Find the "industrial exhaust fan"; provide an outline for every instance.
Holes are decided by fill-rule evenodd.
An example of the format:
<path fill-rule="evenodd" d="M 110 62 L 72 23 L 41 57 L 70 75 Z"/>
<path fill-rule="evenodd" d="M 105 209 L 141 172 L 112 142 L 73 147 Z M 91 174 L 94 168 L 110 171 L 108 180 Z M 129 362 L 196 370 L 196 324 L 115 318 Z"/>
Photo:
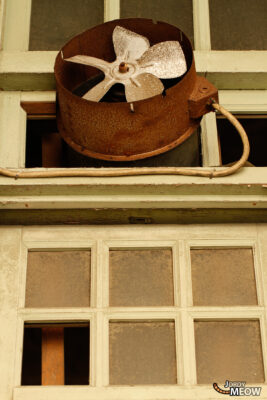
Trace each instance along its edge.
<path fill-rule="evenodd" d="M 196 130 L 202 116 L 211 110 L 209 99 L 218 100 L 217 89 L 204 78 L 196 75 L 192 48 L 189 40 L 183 32 L 170 24 L 144 19 L 124 19 L 108 22 L 90 29 L 75 37 L 64 46 L 56 58 L 55 71 L 59 107 L 58 118 L 58 127 L 65 141 L 76 151 L 86 156 L 110 161 L 126 161 L 142 159 L 163 153 L 181 144 Z"/>
<path fill-rule="evenodd" d="M 163 22 L 154 22 L 148 19 L 133 18 L 111 21 L 92 28 L 71 39 L 58 53 L 55 63 L 55 75 L 57 91 L 57 122 L 60 134 L 74 152 L 90 158 L 119 162 L 122 168 L 126 161 L 142 160 L 159 155 L 177 147 L 188 139 L 199 125 L 203 115 L 214 110 L 221 111 L 236 128 L 242 140 L 244 150 L 241 158 L 233 166 L 216 170 L 172 167 L 147 168 L 91 169 L 86 168 L 39 171 L 13 171 L 0 167 L 0 174 L 14 178 L 84 176 L 117 176 L 159 174 L 171 174 L 213 177 L 230 175 L 244 165 L 249 155 L 249 143 L 245 131 L 236 119 L 218 103 L 218 91 L 206 78 L 197 76 L 195 66 L 192 47 L 188 38 L 179 28 Z"/>

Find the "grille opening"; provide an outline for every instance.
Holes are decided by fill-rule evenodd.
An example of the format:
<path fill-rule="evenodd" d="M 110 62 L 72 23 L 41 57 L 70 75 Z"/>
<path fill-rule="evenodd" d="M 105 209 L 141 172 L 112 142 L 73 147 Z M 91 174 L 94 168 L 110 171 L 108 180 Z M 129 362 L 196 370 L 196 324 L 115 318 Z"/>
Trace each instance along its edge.
<path fill-rule="evenodd" d="M 266 153 L 267 141 L 267 115 L 234 115 L 237 117 L 247 133 L 250 144 L 250 154 L 248 160 L 249 164 L 246 166 L 251 166 L 262 167 L 267 166 L 267 157 Z M 243 147 L 241 140 L 235 129 L 225 118 L 217 117 L 217 125 L 221 152 L 222 164 L 224 165 L 232 163 L 239 159 L 242 155 Z"/>
<path fill-rule="evenodd" d="M 26 324 L 24 330 L 22 372 L 21 385 L 46 385 L 53 384 L 76 385 L 89 385 L 90 329 L 88 324 L 64 325 L 61 324 L 33 325 Z M 55 368 L 53 356 L 57 353 L 60 354 L 62 351 L 62 363 L 58 360 L 58 364 Z M 54 382 L 52 375 L 62 376 L 61 383 Z M 56 341 L 54 340 L 57 333 L 58 333 Z M 60 351 L 60 346 L 64 350 Z"/>

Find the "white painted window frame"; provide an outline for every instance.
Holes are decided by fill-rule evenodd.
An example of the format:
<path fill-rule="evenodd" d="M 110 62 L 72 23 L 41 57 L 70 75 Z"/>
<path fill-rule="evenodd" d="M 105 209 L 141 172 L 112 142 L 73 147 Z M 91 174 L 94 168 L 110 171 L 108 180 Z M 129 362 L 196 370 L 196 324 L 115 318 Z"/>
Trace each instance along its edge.
<path fill-rule="evenodd" d="M 40 52 L 28 51 L 31 7 L 31 0 L 0 0 L 0 20 L 2 28 L 0 32 L 2 39 L 2 51 L 0 55 L 0 72 L 19 77 L 27 73 L 35 75 L 43 74 L 45 80 L 45 75 L 53 73 L 53 65 L 56 52 Z M 235 73 L 236 83 L 239 79 L 238 73 L 253 74 L 255 79 L 263 73 L 262 68 L 266 68 L 266 78 L 267 76 L 267 51 L 247 52 L 217 52 L 211 51 L 211 46 L 209 20 L 209 0 L 193 0 L 193 15 L 196 64 L 198 70 L 209 78 L 209 74 L 224 74 L 224 70 L 231 74 Z M 1 92 L 0 97 L 1 132 L 0 141 L 0 166 L 14 168 L 25 168 L 26 114 L 19 106 L 20 101 L 40 101 L 45 100 L 54 101 L 55 97 L 54 92 L 20 92 L 15 93 Z M 261 90 L 230 90 L 220 90 L 220 101 L 231 111 L 236 112 L 267 113 L 267 90 Z M 201 125 L 202 131 L 201 137 L 202 145 L 203 167 L 215 167 L 220 165 L 220 156 L 215 113 L 209 113 L 203 117 Z M 104 0 L 104 21 L 120 18 L 120 0 Z M 227 83 L 227 77 L 222 76 L 218 79 L 224 79 Z M 9 118 L 12 111 L 13 118 Z M 254 79 L 254 85 L 258 86 Z"/>
<path fill-rule="evenodd" d="M 19 303 L 18 312 L 13 315 L 17 320 L 16 343 L 13 400 L 44 400 L 48 395 L 59 400 L 69 400 L 73 398 L 80 400 L 99 398 L 105 400 L 130 398 L 144 400 L 155 398 L 164 400 L 206 398 L 220 399 L 221 394 L 216 394 L 211 385 L 197 385 L 196 372 L 194 328 L 194 320 L 235 320 L 254 319 L 260 322 L 262 349 L 266 382 L 262 386 L 262 398 L 267 398 L 267 310 L 266 306 L 267 284 L 266 276 L 267 256 L 266 240 L 267 236 L 267 223 L 259 228 L 254 225 L 235 225 L 219 225 L 161 226 L 156 229 L 152 227 L 133 227 L 127 230 L 127 240 L 125 240 L 126 232 L 124 226 L 110 227 L 63 227 L 23 228 L 20 241 L 19 290 Z M 53 321 L 79 321 L 90 322 L 90 386 L 20 387 L 23 331 L 25 322 L 50 322 Z M 116 386 L 109 386 L 109 322 L 114 320 L 175 321 L 178 385 Z M 92 249 L 92 306 L 87 308 L 28 309 L 24 307 L 27 260 L 27 251 L 46 250 L 55 250 Z M 109 276 L 108 271 L 108 253 L 110 249 L 136 249 L 138 248 L 170 248 L 173 252 L 174 284 L 175 291 L 180 291 L 180 296 L 176 296 L 174 306 L 168 307 L 108 307 Z M 258 306 L 210 307 L 195 307 L 192 302 L 192 287 L 190 255 L 190 248 L 206 248 L 224 248 L 252 248 L 253 252 L 258 300 Z"/>

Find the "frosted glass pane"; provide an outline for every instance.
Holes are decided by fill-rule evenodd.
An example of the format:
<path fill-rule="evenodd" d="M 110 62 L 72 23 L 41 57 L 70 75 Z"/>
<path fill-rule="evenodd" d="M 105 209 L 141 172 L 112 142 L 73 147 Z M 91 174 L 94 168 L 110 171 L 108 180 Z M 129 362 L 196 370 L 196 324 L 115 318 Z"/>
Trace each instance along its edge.
<path fill-rule="evenodd" d="M 174 304 L 173 287 L 172 250 L 168 249 L 153 249 L 149 250 L 110 250 L 110 305 L 113 306 L 166 306 Z"/>
<path fill-rule="evenodd" d="M 28 253 L 27 279 L 26 284 L 26 307 L 86 307 L 90 306 L 90 251 L 37 251 Z"/>
<path fill-rule="evenodd" d="M 193 289 L 193 301 L 194 305 L 204 306 L 245 305 L 257 305 L 257 298 L 252 249 L 242 248 L 232 248 L 216 249 L 205 249 L 191 249 L 191 262 Z"/>
<path fill-rule="evenodd" d="M 264 382 L 264 376 L 260 328 L 259 321 L 253 320 L 239 321 L 195 321 L 196 360 L 197 364 L 197 382 L 200 384 L 217 382 L 222 384 L 227 379 L 233 381 L 244 381 L 252 383 L 257 383 Z"/>
<path fill-rule="evenodd" d="M 173 384 L 177 383 L 176 374 L 175 335 L 174 322 L 138 322 L 110 322 L 110 356 L 109 360 L 110 380 L 110 385 L 131 385 L 154 384 Z"/>

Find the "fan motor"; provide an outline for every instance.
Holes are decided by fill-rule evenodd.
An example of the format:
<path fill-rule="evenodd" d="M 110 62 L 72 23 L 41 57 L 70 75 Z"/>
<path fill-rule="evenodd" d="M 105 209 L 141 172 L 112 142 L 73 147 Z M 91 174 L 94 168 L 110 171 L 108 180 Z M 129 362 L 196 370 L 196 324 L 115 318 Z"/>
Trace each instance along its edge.
<path fill-rule="evenodd" d="M 178 28 L 163 22 L 154 22 L 148 19 L 140 19 L 135 18 L 111 21 L 95 27 L 84 32 L 70 40 L 60 51 L 55 61 L 55 73 L 58 103 L 57 120 L 60 133 L 66 142 L 76 151 L 88 157 L 112 161 L 129 161 L 147 158 L 169 151 L 182 143 L 189 138 L 199 125 L 202 116 L 211 111 L 210 104 L 211 98 L 218 101 L 218 93 L 216 88 L 204 78 L 196 75 L 192 46 L 185 34 Z M 170 41 L 179 42 L 186 60 L 187 70 L 181 77 L 161 80 L 164 87 L 164 92 L 145 99 L 132 102 L 126 102 L 123 89 L 118 84 L 112 87 L 100 102 L 93 101 L 82 98 L 84 91 L 88 90 L 103 79 L 103 74 L 95 67 L 82 65 L 66 62 L 66 58 L 71 58 L 79 54 L 104 60 L 111 63 L 116 59 L 112 38 L 113 30 L 119 26 L 143 36 L 149 40 L 150 46 L 163 42 Z M 121 64 L 121 70 L 125 67 Z"/>

